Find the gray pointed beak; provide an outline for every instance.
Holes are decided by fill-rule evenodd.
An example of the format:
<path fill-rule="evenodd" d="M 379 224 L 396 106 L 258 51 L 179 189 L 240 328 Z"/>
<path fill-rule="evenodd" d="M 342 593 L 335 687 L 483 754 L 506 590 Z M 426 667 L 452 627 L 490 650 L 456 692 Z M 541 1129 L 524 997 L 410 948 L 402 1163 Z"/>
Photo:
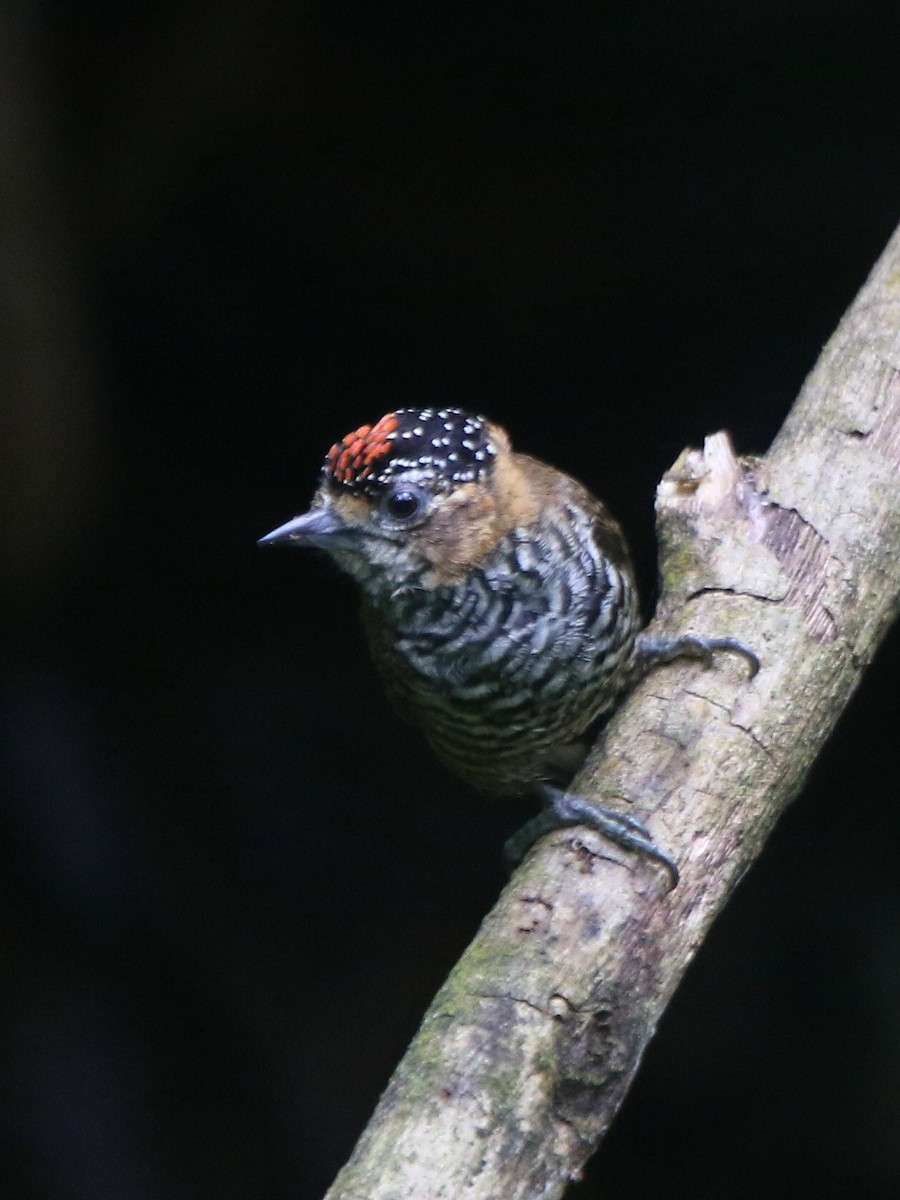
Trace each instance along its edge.
<path fill-rule="evenodd" d="M 321 505 L 285 523 L 260 539 L 258 545 L 292 544 L 300 546 L 324 544 L 334 535 L 344 531 L 346 527 L 328 505 Z"/>

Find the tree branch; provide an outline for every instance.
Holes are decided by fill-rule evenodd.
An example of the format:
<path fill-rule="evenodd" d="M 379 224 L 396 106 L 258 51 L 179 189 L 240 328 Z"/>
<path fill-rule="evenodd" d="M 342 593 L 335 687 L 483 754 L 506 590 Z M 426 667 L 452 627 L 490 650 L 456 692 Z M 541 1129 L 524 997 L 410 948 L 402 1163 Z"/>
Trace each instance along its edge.
<path fill-rule="evenodd" d="M 664 587 L 656 623 L 667 631 L 738 637 L 758 653 L 763 668 L 751 682 L 741 660 L 721 654 L 710 671 L 684 662 L 654 671 L 613 719 L 575 785 L 578 794 L 637 814 L 680 865 L 683 880 L 671 893 L 654 864 L 624 854 L 585 829 L 548 836 L 515 875 L 438 995 L 328 1200 L 417 1200 L 558 1198 L 596 1147 L 623 1099 L 659 1017 L 719 910 L 797 791 L 898 610 L 900 591 L 900 235 L 898 231 L 814 368 L 777 439 L 763 459 L 737 461 L 723 434 L 708 438 L 703 452 L 685 452 L 660 484 L 657 501 Z"/>

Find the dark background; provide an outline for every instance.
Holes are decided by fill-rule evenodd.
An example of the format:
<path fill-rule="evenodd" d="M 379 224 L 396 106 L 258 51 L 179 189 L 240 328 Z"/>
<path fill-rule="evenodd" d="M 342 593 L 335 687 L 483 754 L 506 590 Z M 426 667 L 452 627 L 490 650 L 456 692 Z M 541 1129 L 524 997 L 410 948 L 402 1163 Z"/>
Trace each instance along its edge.
<path fill-rule="evenodd" d="M 506 423 L 518 445 L 572 471 L 607 499 L 629 531 L 649 602 L 654 579 L 653 486 L 683 446 L 725 426 L 743 451 L 765 451 L 816 356 L 900 217 L 900 78 L 895 5 L 793 0 L 683 4 L 162 3 L 7 4 L 0 18 L 0 365 L 4 551 L 12 636 L 2 654 L 4 700 L 2 846 L 0 1193 L 15 1200 L 235 1200 L 319 1196 L 345 1157 L 429 999 L 503 885 L 499 846 L 523 813 L 484 805 L 436 766 L 387 709 L 362 648 L 351 587 L 317 556 L 257 551 L 254 539 L 306 506 L 326 447 L 349 429 L 401 404 L 460 402 Z M 900 884 L 895 637 L 873 667 L 805 790 L 723 916 L 672 1006 L 605 1149 L 573 1197 L 895 1199 L 900 1193 Z"/>

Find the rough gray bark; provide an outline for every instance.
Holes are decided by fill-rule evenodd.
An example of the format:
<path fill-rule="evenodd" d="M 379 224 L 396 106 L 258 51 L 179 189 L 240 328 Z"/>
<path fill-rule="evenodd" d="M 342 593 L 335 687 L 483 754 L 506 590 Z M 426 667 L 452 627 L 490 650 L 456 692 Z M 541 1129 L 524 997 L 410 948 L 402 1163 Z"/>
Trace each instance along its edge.
<path fill-rule="evenodd" d="M 576 783 L 579 794 L 638 814 L 681 866 L 683 880 L 672 892 L 658 868 L 620 852 L 584 829 L 550 835 L 516 874 L 438 995 L 348 1163 L 328 1194 L 329 1200 L 485 1200 L 559 1197 L 596 1147 L 621 1102 L 659 1017 L 717 913 L 802 782 L 898 610 L 900 591 L 900 236 L 898 232 L 826 348 L 768 454 L 759 460 L 737 462 L 724 434 L 708 439 L 703 452 L 686 452 L 660 485 L 657 502 L 665 589 L 655 623 L 667 631 L 737 636 L 757 651 L 763 667 L 752 682 L 741 659 L 720 654 L 711 670 L 683 662 L 655 671 L 620 710 Z"/>

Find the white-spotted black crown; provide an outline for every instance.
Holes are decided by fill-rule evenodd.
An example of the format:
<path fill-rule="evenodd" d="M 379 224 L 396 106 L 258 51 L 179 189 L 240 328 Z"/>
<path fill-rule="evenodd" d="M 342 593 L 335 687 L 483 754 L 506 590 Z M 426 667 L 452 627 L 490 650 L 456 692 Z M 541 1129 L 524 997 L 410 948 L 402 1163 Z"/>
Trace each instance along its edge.
<path fill-rule="evenodd" d="M 497 452 L 491 438 L 491 426 L 484 418 L 456 408 L 406 408 L 387 413 L 374 425 L 363 425 L 330 448 L 323 469 L 324 476 L 332 485 L 358 493 L 375 495 L 399 474 L 414 471 L 418 478 L 442 490 L 477 479 L 490 465 Z"/>

